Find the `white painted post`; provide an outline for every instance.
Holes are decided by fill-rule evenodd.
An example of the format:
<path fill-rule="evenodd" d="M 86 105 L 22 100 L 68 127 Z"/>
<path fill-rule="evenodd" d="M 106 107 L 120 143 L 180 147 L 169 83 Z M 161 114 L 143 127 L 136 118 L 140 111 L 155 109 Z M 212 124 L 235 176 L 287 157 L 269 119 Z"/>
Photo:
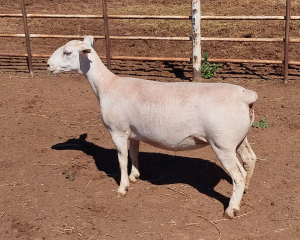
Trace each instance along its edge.
<path fill-rule="evenodd" d="M 200 0 L 192 0 L 192 32 L 193 52 L 193 81 L 200 81 L 201 79 L 201 23 L 200 25 L 201 19 L 201 7 Z"/>
<path fill-rule="evenodd" d="M 289 44 L 290 38 L 289 40 L 290 22 L 290 0 L 286 0 L 286 14 L 285 21 L 286 19 L 285 30 L 285 37 L 284 58 L 284 79 L 286 85 L 288 83 L 288 79 L 289 59 Z"/>

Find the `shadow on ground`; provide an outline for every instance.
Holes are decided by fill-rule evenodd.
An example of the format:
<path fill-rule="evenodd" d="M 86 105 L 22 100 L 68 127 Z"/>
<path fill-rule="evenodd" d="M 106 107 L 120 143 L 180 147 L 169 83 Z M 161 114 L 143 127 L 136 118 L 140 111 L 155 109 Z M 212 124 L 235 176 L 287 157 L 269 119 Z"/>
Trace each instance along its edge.
<path fill-rule="evenodd" d="M 232 184 L 230 176 L 220 167 L 216 164 L 207 160 L 184 157 L 158 153 L 153 153 L 139 152 L 139 164 L 141 176 L 140 179 L 144 180 L 156 185 L 163 185 L 179 183 L 187 184 L 195 188 L 200 192 L 218 200 L 224 205 L 224 209 L 227 208 L 229 202 L 229 198 L 215 191 L 214 187 L 219 183 L 222 178 Z M 92 156 L 98 169 L 105 172 L 109 176 L 114 178 L 119 185 L 120 179 L 120 173 L 119 164 L 117 158 L 117 151 L 114 149 L 106 149 L 87 141 L 86 142 L 87 134 L 82 134 L 78 139 L 74 138 L 62 143 L 59 143 L 52 146 L 52 149 L 59 150 L 78 150 L 83 152 L 88 155 Z M 129 158 L 129 171 L 131 171 L 131 163 Z"/>

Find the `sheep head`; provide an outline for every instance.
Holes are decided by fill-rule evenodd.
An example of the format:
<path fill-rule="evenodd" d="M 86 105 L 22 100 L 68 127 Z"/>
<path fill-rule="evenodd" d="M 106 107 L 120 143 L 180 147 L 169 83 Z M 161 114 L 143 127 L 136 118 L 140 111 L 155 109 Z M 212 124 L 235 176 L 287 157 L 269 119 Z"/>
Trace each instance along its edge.
<path fill-rule="evenodd" d="M 84 74 L 88 71 L 90 66 L 90 62 L 88 58 L 88 54 L 91 53 L 93 44 L 93 36 L 86 36 L 83 41 L 73 40 L 69 42 L 55 51 L 48 60 L 47 65 L 48 66 L 47 70 L 54 74 L 58 74 L 62 72 L 72 71 L 76 71 L 80 74 Z"/>

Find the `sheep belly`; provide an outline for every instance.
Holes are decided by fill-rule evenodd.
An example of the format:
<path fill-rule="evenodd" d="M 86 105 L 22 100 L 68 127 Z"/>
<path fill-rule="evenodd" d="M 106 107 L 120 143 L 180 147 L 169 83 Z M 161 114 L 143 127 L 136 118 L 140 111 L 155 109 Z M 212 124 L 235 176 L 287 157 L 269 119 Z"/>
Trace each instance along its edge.
<path fill-rule="evenodd" d="M 184 138 L 165 138 L 160 136 L 157 138 L 153 137 L 155 136 L 146 137 L 139 134 L 135 134 L 134 132 L 131 132 L 130 139 L 132 139 L 144 142 L 155 147 L 160 148 L 167 150 L 180 151 L 191 150 L 201 148 L 209 145 L 206 140 L 202 137 L 197 136 L 195 135 L 191 135 Z"/>

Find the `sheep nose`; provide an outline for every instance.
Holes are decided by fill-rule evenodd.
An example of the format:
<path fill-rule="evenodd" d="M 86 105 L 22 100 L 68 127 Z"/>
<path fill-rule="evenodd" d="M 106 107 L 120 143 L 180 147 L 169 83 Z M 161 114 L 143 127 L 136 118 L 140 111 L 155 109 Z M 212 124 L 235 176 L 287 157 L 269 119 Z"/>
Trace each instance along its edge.
<path fill-rule="evenodd" d="M 49 64 L 47 64 L 47 70 L 50 71 L 51 71 L 51 65 Z"/>
<path fill-rule="evenodd" d="M 53 72 L 53 69 L 50 64 L 47 64 L 47 70 L 51 72 Z"/>

